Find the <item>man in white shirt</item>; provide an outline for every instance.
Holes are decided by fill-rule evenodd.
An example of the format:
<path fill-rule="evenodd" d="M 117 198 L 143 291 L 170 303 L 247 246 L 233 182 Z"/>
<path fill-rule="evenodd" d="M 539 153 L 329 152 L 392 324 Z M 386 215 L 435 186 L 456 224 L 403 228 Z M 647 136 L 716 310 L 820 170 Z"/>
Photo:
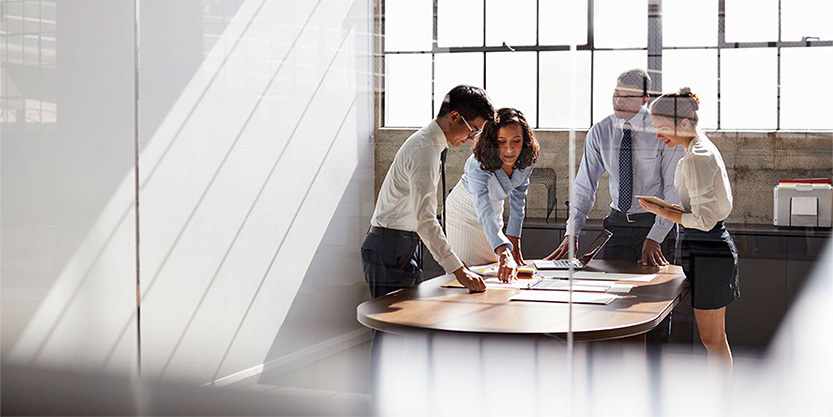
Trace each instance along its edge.
<path fill-rule="evenodd" d="M 371 294 L 375 298 L 396 290 L 422 282 L 423 276 L 418 257 L 418 244 L 421 238 L 433 257 L 447 273 L 454 274 L 457 280 L 472 292 L 485 291 L 485 284 L 480 276 L 470 271 L 452 250 L 437 219 L 437 187 L 440 176 L 440 155 L 448 147 L 458 147 L 478 136 L 487 120 L 493 120 L 495 111 L 485 91 L 476 87 L 461 85 L 452 89 L 446 96 L 436 118 L 407 139 L 397 153 L 381 187 L 369 230 L 361 249 L 363 269 Z"/>

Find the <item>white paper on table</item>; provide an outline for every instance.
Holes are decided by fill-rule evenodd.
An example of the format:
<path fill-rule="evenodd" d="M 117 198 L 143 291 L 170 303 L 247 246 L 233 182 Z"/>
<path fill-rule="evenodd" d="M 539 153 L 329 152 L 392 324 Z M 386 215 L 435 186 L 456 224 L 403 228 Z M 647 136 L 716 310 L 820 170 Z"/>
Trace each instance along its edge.
<path fill-rule="evenodd" d="M 511 301 L 525 301 L 548 302 L 568 303 L 572 294 L 572 303 L 585 304 L 593 304 L 606 305 L 618 298 L 616 295 L 604 293 L 572 292 L 557 291 L 523 291 L 511 297 Z"/>
<path fill-rule="evenodd" d="M 657 274 L 636 274 L 614 273 L 583 271 L 575 271 L 573 277 L 575 280 L 595 280 L 618 281 L 649 282 L 656 278 Z M 545 278 L 551 278 L 568 279 L 569 277 L 568 271 L 538 271 L 537 274 Z"/>

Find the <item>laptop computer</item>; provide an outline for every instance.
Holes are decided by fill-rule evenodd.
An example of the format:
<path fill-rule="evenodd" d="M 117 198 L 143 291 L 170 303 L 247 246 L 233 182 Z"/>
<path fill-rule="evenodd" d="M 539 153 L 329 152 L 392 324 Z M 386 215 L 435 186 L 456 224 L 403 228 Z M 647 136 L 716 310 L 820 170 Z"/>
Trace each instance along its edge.
<path fill-rule="evenodd" d="M 573 260 L 563 259 L 550 261 L 542 260 L 536 260 L 533 262 L 537 270 L 556 270 L 569 269 L 571 262 L 575 270 L 584 269 L 587 263 L 597 255 L 613 234 L 604 228 L 597 238 L 593 241 L 588 250 L 580 259 L 571 259 Z"/>

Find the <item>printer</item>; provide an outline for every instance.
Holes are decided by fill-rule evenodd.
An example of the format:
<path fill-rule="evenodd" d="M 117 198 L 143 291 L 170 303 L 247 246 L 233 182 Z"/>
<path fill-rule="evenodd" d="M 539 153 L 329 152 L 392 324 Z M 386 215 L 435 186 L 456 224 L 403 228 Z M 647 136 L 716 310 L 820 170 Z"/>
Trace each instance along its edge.
<path fill-rule="evenodd" d="M 774 201 L 773 224 L 777 226 L 810 227 L 831 227 L 831 212 L 833 208 L 833 186 L 827 181 L 801 182 L 787 182 L 783 181 L 774 187 Z"/>

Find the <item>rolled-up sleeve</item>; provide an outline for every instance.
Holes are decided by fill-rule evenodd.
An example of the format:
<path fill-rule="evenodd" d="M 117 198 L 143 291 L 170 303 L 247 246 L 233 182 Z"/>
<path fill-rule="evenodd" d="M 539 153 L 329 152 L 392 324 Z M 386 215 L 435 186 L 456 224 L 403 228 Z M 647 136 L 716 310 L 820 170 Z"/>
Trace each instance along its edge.
<path fill-rule="evenodd" d="M 489 196 L 488 183 L 491 173 L 478 169 L 469 169 L 471 164 L 467 164 L 466 170 L 467 182 L 467 190 L 472 197 L 477 215 L 478 219 L 482 226 L 488 242 L 493 250 L 504 244 L 512 251 L 513 246 L 508 239 L 499 226 L 496 214 Z"/>
<path fill-rule="evenodd" d="M 684 161 L 683 172 L 690 201 L 691 212 L 681 215 L 681 222 L 684 227 L 708 231 L 712 229 L 719 220 L 719 203 L 715 194 L 714 180 L 719 171 L 718 167 L 713 158 L 706 156 L 691 156 Z"/>
<path fill-rule="evenodd" d="M 439 178 L 439 170 L 438 155 L 432 148 L 426 147 L 420 149 L 412 155 L 410 165 L 411 191 L 410 195 L 414 200 L 414 206 L 416 210 L 417 223 L 417 232 L 431 254 L 446 273 L 451 273 L 463 266 L 462 261 L 453 252 L 442 230 L 436 215 L 437 205 L 437 185 Z"/>
<path fill-rule="evenodd" d="M 661 177 L 663 188 L 663 195 L 659 197 L 672 204 L 680 205 L 680 198 L 673 181 L 677 164 L 684 154 L 685 149 L 681 147 L 675 147 L 663 150 L 661 165 Z M 657 242 L 662 243 L 674 225 L 673 222 L 661 216 L 656 216 L 655 222 L 648 234 L 647 238 L 651 239 Z"/>

